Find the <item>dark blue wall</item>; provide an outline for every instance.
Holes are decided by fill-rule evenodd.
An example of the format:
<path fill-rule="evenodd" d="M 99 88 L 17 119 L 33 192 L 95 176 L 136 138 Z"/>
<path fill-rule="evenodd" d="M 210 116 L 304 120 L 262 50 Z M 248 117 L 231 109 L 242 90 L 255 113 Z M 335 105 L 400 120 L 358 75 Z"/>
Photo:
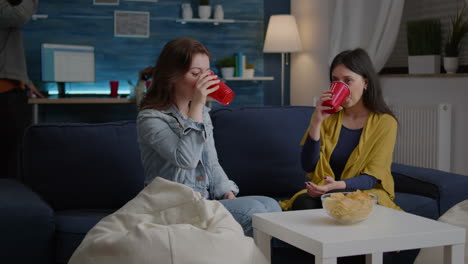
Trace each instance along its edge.
<path fill-rule="evenodd" d="M 280 54 L 266 54 L 262 52 L 265 33 L 270 15 L 290 13 L 290 1 L 238 0 L 234 1 L 212 0 L 211 5 L 222 4 L 226 19 L 242 20 L 238 23 L 216 25 L 196 23 L 182 25 L 174 20 L 181 17 L 181 4 L 189 1 L 160 0 L 156 3 L 142 2 L 135 2 L 120 0 L 120 5 L 114 6 L 93 5 L 91 0 L 64 1 L 60 0 L 40 0 L 38 14 L 47 14 L 49 18 L 30 21 L 23 29 L 30 78 L 52 93 L 56 92 L 56 85 L 52 83 L 41 83 L 41 68 L 40 48 L 42 43 L 90 45 L 95 47 L 96 72 L 96 83 L 77 83 L 67 84 L 67 91 L 75 93 L 107 93 L 109 89 L 109 80 L 120 80 L 120 93 L 128 93 L 129 89 L 127 79 L 136 82 L 138 71 L 155 62 L 166 41 L 182 36 L 188 36 L 198 39 L 208 47 L 212 54 L 212 69 L 217 71 L 216 61 L 239 51 L 243 52 L 247 57 L 247 62 L 256 65 L 256 76 L 275 76 L 275 81 L 253 82 L 227 82 L 236 93 L 236 97 L 231 107 L 259 105 L 280 105 Z M 130 38 L 114 37 L 114 10 L 141 11 L 149 11 L 151 18 L 149 38 Z M 193 16 L 197 18 L 197 1 L 192 0 Z M 289 86 L 285 94 L 289 94 Z M 289 83 L 287 78 L 284 83 Z M 286 102 L 290 102 L 288 96 Z"/>

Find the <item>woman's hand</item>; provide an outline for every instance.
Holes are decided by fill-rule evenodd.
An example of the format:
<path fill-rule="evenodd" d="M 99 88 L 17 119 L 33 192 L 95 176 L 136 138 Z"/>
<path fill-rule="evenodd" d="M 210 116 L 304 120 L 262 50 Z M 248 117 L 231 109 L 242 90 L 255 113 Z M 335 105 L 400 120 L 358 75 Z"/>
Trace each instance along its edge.
<path fill-rule="evenodd" d="M 201 74 L 199 78 L 195 84 L 195 89 L 188 114 L 191 119 L 197 122 L 203 122 L 203 109 L 206 103 L 206 96 L 211 93 L 219 89 L 219 85 L 217 85 L 220 81 L 216 75 L 212 75 L 212 71 L 208 70 Z M 213 85 L 216 85 L 212 88 L 208 88 Z"/>
<path fill-rule="evenodd" d="M 195 85 L 195 89 L 192 101 L 192 104 L 199 104 L 204 106 L 206 103 L 206 96 L 211 93 L 214 92 L 219 89 L 219 85 L 217 85 L 220 81 L 217 75 L 212 75 L 212 71 L 208 70 L 201 74 L 199 79 L 198 80 Z M 216 85 L 212 88 L 208 88 L 213 85 Z"/>
<path fill-rule="evenodd" d="M 333 97 L 332 92 L 328 90 L 323 92 L 321 97 L 320 98 L 316 103 L 316 108 L 312 117 L 312 118 L 309 129 L 309 134 L 310 138 L 316 141 L 320 140 L 320 128 L 323 121 L 331 115 L 332 114 L 330 114 L 324 111 L 330 110 L 333 108 L 329 106 L 324 106 L 322 105 L 324 101 L 331 100 Z M 344 109 L 340 106 L 339 110 L 340 110 Z"/>
<path fill-rule="evenodd" d="M 345 189 L 347 184 L 343 181 L 335 181 L 332 177 L 328 176 L 325 176 L 326 185 L 317 185 L 311 182 L 306 182 L 306 186 L 309 196 L 313 197 L 317 197 L 323 194 L 336 189 Z"/>
<path fill-rule="evenodd" d="M 325 111 L 334 109 L 330 106 L 323 106 L 322 104 L 326 101 L 333 99 L 333 95 L 331 91 L 327 90 L 322 93 L 322 95 L 316 104 L 316 110 L 314 114 L 314 119 L 313 117 L 312 123 L 316 123 L 321 124 L 321 122 L 331 115 Z M 340 112 L 343 108 L 341 105 L 339 109 Z"/>
<path fill-rule="evenodd" d="M 46 97 L 41 93 L 40 93 L 33 83 L 31 82 L 29 86 L 30 90 L 29 97 L 33 97 L 34 94 L 37 97 L 42 98 Z"/>
<path fill-rule="evenodd" d="M 310 197 L 320 197 L 325 192 L 319 191 L 316 187 L 318 186 L 310 182 L 305 182 L 306 188 L 307 188 L 307 192 Z"/>
<path fill-rule="evenodd" d="M 236 198 L 232 191 L 228 192 L 224 195 L 224 197 L 222 198 L 227 199 L 236 199 Z"/>

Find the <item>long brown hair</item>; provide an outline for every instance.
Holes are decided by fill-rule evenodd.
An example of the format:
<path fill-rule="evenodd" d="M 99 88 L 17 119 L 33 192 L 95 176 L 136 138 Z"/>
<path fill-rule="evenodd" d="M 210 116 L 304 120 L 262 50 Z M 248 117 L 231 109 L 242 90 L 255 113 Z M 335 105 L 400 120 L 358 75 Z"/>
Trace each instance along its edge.
<path fill-rule="evenodd" d="M 330 81 L 332 81 L 332 73 L 336 66 L 342 64 L 350 70 L 368 80 L 367 89 L 364 90 L 362 95 L 364 104 L 370 111 L 381 114 L 384 113 L 391 115 L 397 120 L 394 114 L 385 102 L 383 98 L 382 90 L 378 76 L 374 68 L 370 58 L 366 51 L 360 48 L 352 50 L 346 50 L 336 55 L 330 67 Z"/>
<path fill-rule="evenodd" d="M 204 54 L 210 57 L 210 54 L 207 48 L 200 42 L 194 39 L 186 37 L 181 37 L 167 43 L 164 47 L 153 69 L 152 78 L 152 82 L 140 106 L 140 110 L 149 109 L 165 109 L 174 103 L 175 95 L 175 83 L 182 79 L 189 70 L 193 57 L 197 54 Z"/>

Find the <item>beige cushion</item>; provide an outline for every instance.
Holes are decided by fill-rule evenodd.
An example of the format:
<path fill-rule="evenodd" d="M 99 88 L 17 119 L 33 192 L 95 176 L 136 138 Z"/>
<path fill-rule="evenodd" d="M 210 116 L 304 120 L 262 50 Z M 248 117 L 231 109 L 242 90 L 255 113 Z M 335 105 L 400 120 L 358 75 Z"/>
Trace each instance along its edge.
<path fill-rule="evenodd" d="M 74 253 L 69 264 L 128 264 L 132 263 L 145 264 L 155 263 L 188 264 L 230 264 L 250 264 L 257 263 L 264 264 L 269 263 L 255 245 L 252 238 L 244 236 L 242 228 L 220 202 L 203 199 L 199 193 L 184 185 L 165 180 L 157 177 L 152 183 L 119 210 L 103 219 L 94 227 L 90 230 L 83 241 Z"/>
<path fill-rule="evenodd" d="M 468 200 L 459 203 L 454 206 L 441 216 L 438 221 L 446 223 L 465 228 L 466 232 L 466 241 L 468 242 Z M 421 250 L 414 263 L 417 264 L 436 264 L 443 263 L 443 247 L 435 247 L 431 248 L 426 248 Z M 465 244 L 465 256 L 464 263 L 468 264 L 468 243 Z"/>

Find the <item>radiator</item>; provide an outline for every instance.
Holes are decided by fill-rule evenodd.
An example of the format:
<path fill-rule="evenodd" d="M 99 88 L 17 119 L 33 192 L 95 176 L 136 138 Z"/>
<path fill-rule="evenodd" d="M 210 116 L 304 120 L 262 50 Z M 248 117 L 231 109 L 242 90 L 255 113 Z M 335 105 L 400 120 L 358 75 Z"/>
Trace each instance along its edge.
<path fill-rule="evenodd" d="M 391 108 L 398 119 L 399 125 L 397 139 L 393 157 L 394 162 L 409 165 L 437 169 L 450 172 L 451 166 L 451 122 L 452 110 L 450 104 L 437 104 L 433 105 L 423 105 L 419 106 L 405 105 L 392 105 Z"/>

